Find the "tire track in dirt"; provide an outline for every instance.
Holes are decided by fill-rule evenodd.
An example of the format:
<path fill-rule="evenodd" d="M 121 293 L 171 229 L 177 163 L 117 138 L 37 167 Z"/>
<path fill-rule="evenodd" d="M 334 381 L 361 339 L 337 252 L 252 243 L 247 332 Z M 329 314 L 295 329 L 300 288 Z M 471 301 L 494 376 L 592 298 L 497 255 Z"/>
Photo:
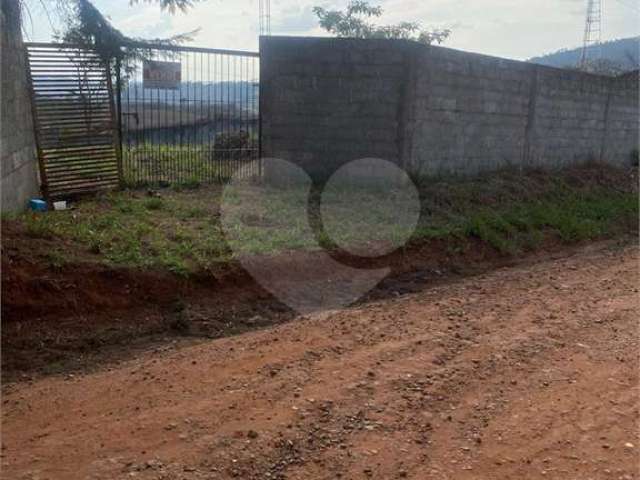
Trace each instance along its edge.
<path fill-rule="evenodd" d="M 309 479 L 358 478 L 472 479 L 483 478 L 633 479 L 637 477 L 638 422 L 637 249 L 613 250 L 599 246 L 565 258 L 501 270 L 391 300 L 385 300 L 173 352 L 153 353 L 110 370 L 72 378 L 54 377 L 14 386 L 4 397 L 3 468 L 10 478 L 140 478 L 144 479 L 265 478 Z"/>

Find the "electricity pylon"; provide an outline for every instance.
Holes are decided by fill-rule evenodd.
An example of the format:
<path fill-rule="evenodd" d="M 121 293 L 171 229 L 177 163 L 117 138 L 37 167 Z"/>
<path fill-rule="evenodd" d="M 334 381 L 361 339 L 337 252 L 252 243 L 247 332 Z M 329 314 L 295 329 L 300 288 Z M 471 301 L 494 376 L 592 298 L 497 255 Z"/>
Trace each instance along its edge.
<path fill-rule="evenodd" d="M 586 19 L 584 33 L 583 46 L 579 63 L 579 67 L 585 67 L 590 59 L 601 59 L 601 53 L 602 18 L 602 0 L 587 0 Z"/>
<path fill-rule="evenodd" d="M 270 0 L 259 0 L 259 27 L 261 36 L 271 34 L 271 23 L 270 4 Z"/>

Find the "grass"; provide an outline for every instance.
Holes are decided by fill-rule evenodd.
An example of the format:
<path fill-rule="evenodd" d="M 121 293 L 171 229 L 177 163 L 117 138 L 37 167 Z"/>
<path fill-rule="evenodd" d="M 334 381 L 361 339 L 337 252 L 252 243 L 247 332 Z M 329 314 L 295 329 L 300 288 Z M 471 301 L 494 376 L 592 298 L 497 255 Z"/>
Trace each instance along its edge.
<path fill-rule="evenodd" d="M 502 253 L 513 254 L 536 248 L 548 235 L 557 237 L 567 243 L 599 238 L 638 230 L 638 193 L 632 188 L 620 190 L 619 180 L 623 186 L 632 182 L 622 176 L 612 179 L 612 184 L 593 182 L 579 185 L 570 174 L 554 176 L 547 174 L 539 174 L 538 178 L 522 177 L 523 183 L 508 175 L 490 179 L 483 183 L 481 179 L 466 185 L 465 192 L 458 194 L 454 193 L 455 200 L 445 209 L 432 204 L 433 215 L 423 217 L 423 222 L 415 233 L 414 238 L 476 237 L 486 242 Z"/>
<path fill-rule="evenodd" d="M 603 237 L 624 230 L 623 225 L 630 226 L 638 214 L 637 196 L 631 194 L 615 193 L 607 191 L 596 191 L 586 195 L 578 195 L 569 191 L 554 198 L 521 203 L 502 210 L 481 210 L 470 215 L 463 224 L 462 232 L 464 236 L 475 236 L 485 241 L 501 252 L 514 254 L 521 250 L 534 249 L 544 238 L 543 232 L 551 232 L 567 243 Z"/>
<path fill-rule="evenodd" d="M 124 159 L 123 180 L 125 185 L 131 188 L 136 188 L 157 185 L 169 185 L 182 189 L 194 189 L 200 187 L 203 180 L 210 181 L 228 180 L 236 170 L 248 177 L 257 174 L 255 166 L 251 161 L 258 155 L 257 141 L 254 141 L 244 149 L 217 149 L 206 146 L 192 145 L 194 146 L 140 144 L 136 146 L 124 146 L 123 154 Z"/>
<path fill-rule="evenodd" d="M 552 173 L 532 172 L 526 175 L 509 172 L 473 179 L 421 179 L 419 189 L 420 203 L 398 191 L 359 189 L 328 192 L 318 207 L 312 195 L 309 215 L 307 190 L 300 188 L 286 190 L 254 186 L 222 188 L 210 186 L 197 189 L 165 189 L 157 196 L 150 196 L 144 191 L 115 192 L 79 202 L 73 210 L 3 216 L 3 221 L 22 225 L 26 236 L 50 243 L 46 261 L 56 268 L 72 261 L 74 256 L 90 254 L 111 265 L 163 269 L 182 275 L 213 268 L 240 255 L 270 254 L 293 249 L 311 249 L 339 246 L 358 254 L 374 252 L 377 245 L 384 245 L 387 251 L 408 241 L 450 240 L 452 250 L 470 238 L 480 239 L 502 253 L 512 255 L 534 249 L 550 235 L 568 243 L 638 231 L 638 195 L 625 173 L 591 167 L 583 170 Z M 416 226 L 412 220 L 414 214 L 420 217 Z M 324 230 L 310 228 L 320 225 L 324 220 Z"/>

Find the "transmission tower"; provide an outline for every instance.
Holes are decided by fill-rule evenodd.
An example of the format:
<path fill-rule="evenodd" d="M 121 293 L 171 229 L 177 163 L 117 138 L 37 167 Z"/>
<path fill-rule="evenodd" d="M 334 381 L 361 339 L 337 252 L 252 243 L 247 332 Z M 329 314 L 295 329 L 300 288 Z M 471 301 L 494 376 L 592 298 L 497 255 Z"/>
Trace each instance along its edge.
<path fill-rule="evenodd" d="M 583 46 L 579 63 L 579 66 L 584 67 L 590 59 L 601 59 L 601 53 L 602 18 L 602 0 L 587 0 L 586 19 L 584 33 Z"/>
<path fill-rule="evenodd" d="M 259 25 L 260 35 L 262 36 L 266 35 L 267 36 L 271 34 L 271 21 L 270 4 L 270 0 L 259 0 Z"/>

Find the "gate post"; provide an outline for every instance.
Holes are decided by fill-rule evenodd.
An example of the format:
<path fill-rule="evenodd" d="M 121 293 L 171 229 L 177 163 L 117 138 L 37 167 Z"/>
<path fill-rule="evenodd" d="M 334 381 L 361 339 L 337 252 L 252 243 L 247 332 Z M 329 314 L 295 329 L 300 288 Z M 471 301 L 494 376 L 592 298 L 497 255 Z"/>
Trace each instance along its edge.
<path fill-rule="evenodd" d="M 113 99 L 114 95 L 110 71 L 110 65 L 107 65 L 107 70 L 109 74 L 107 79 L 112 113 L 112 120 L 116 125 L 116 132 L 117 138 L 115 143 L 119 184 L 121 189 L 124 187 L 123 166 L 122 138 L 121 87 L 121 61 L 117 57 L 115 65 L 115 76 L 116 86 L 115 93 L 116 97 L 115 108 Z"/>
<path fill-rule="evenodd" d="M 40 129 L 35 101 L 35 91 L 32 79 L 28 49 L 24 46 L 25 64 L 32 117 L 32 122 L 37 156 L 40 180 L 40 191 L 42 196 L 49 205 L 50 208 L 52 206 L 49 194 L 47 176 L 43 155 L 40 137 Z"/>

